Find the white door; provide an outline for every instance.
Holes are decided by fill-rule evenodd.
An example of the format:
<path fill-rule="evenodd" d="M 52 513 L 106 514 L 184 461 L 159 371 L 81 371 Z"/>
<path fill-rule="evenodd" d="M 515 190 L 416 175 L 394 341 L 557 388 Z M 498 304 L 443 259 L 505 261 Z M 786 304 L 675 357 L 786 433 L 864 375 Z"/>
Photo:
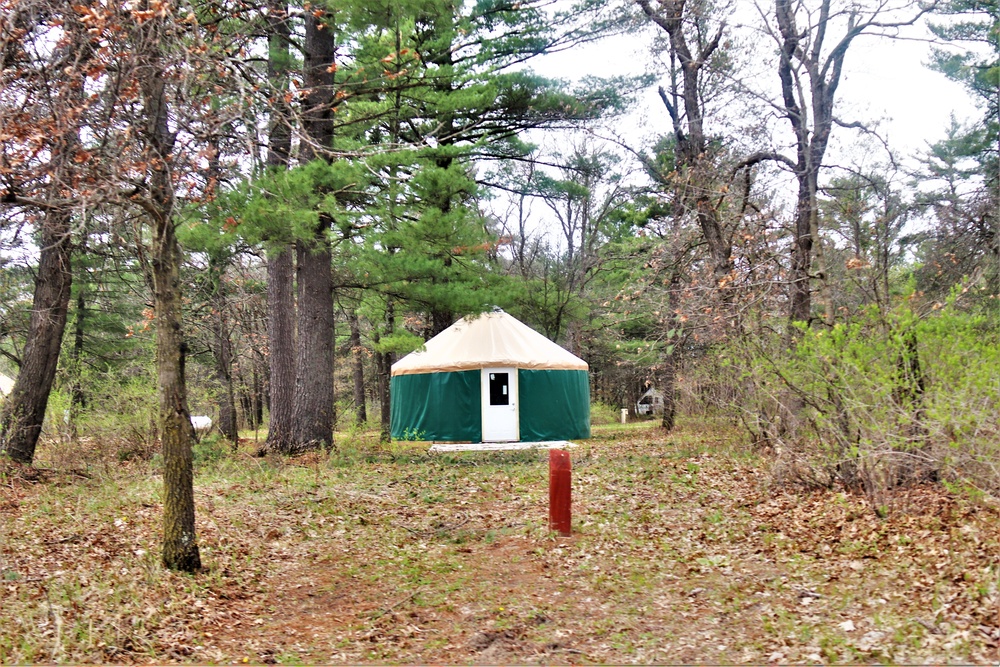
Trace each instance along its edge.
<path fill-rule="evenodd" d="M 483 399 L 482 430 L 482 438 L 484 442 L 492 442 L 515 441 L 519 440 L 517 398 L 517 371 L 513 368 L 487 368 L 482 370 L 482 395 Z"/>

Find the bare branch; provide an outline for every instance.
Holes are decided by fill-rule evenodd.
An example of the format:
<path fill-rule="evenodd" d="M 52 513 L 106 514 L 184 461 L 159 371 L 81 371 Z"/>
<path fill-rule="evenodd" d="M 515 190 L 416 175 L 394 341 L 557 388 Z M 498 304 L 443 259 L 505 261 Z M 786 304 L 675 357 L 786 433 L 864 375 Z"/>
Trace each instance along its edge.
<path fill-rule="evenodd" d="M 784 155 L 777 152 L 769 151 L 763 151 L 754 153 L 740 161 L 730 169 L 729 176 L 731 180 L 739 170 L 756 165 L 762 162 L 769 161 L 773 161 L 781 163 L 787 166 L 794 171 L 798 169 L 797 164 L 791 159 Z"/>

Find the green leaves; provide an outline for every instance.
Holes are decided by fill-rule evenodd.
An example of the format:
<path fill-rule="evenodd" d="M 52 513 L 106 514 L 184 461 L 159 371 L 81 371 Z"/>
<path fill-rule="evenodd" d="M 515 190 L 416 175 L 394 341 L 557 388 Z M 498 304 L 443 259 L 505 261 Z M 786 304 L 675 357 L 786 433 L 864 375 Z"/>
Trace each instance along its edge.
<path fill-rule="evenodd" d="M 401 356 L 423 348 L 424 339 L 405 330 L 392 333 L 393 334 L 384 335 L 372 345 L 375 351 L 381 353 L 394 353 Z"/>
<path fill-rule="evenodd" d="M 310 239 L 314 237 L 320 214 L 327 214 L 341 230 L 348 229 L 361 210 L 358 205 L 365 202 L 370 179 L 370 172 L 362 161 L 342 159 L 331 162 L 316 160 L 295 169 L 269 172 L 229 195 L 226 202 L 231 205 L 230 213 L 222 221 L 223 227 L 231 217 L 229 225 L 250 243 L 273 243 L 282 245 L 298 239 Z"/>

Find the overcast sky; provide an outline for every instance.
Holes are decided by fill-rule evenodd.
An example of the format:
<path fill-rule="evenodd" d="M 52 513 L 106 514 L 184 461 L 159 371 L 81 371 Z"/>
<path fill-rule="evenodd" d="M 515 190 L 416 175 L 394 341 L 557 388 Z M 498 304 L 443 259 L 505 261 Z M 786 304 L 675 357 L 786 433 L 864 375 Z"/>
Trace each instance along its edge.
<path fill-rule="evenodd" d="M 953 113 L 960 121 L 978 118 L 978 114 L 964 88 L 925 66 L 930 58 L 930 45 L 924 41 L 891 40 L 863 36 L 855 40 L 846 58 L 844 75 L 837 96 L 837 116 L 846 121 L 857 120 L 865 122 L 883 119 L 879 126 L 880 133 L 901 158 L 925 149 L 926 143 L 942 139 Z M 641 73 L 650 59 L 646 39 L 636 35 L 629 35 L 547 56 L 532 62 L 532 69 L 545 76 L 575 80 L 587 75 L 606 76 Z M 668 129 L 669 118 L 653 89 L 643 97 L 642 109 L 635 112 L 633 124 L 647 126 L 647 134 L 660 133 Z M 836 128 L 835 133 L 845 140 L 850 137 L 851 131 Z M 910 34 L 917 37 L 926 35 L 926 31 L 913 29 Z M 631 128 L 630 136 L 638 137 L 643 128 Z M 764 43 L 763 48 L 774 49 L 770 43 Z M 773 73 L 774 86 L 777 87 L 777 74 Z"/>
<path fill-rule="evenodd" d="M 846 58 L 844 71 L 836 102 L 836 116 L 844 121 L 877 122 L 878 132 L 894 152 L 904 170 L 895 177 L 900 184 L 909 180 L 905 170 L 919 168 L 913 157 L 926 150 L 928 144 L 943 139 L 952 115 L 961 122 L 977 121 L 981 115 L 963 87 L 925 66 L 931 55 L 930 43 L 919 40 L 891 40 L 863 35 L 854 41 Z M 575 81 L 587 76 L 607 77 L 643 73 L 651 59 L 648 45 L 653 34 L 651 30 L 646 36 L 630 35 L 610 39 L 532 60 L 530 67 L 541 75 Z M 642 95 L 640 105 L 624 119 L 617 119 L 611 131 L 635 149 L 647 149 L 657 136 L 670 131 L 669 118 L 654 86 Z M 828 164 L 850 164 L 857 167 L 883 165 L 888 162 L 886 153 L 874 142 L 859 150 L 858 131 L 835 127 L 826 160 Z M 535 202 L 530 207 L 529 219 L 536 230 L 542 230 L 554 245 L 561 247 L 564 243 L 546 208 Z M 782 119 L 774 127 L 774 145 L 759 148 L 787 148 L 790 140 L 788 123 Z M 548 149 L 565 150 L 566 138 L 549 136 L 541 141 Z M 759 76 L 772 82 L 775 98 L 779 93 L 777 72 L 764 71 Z M 911 29 L 907 35 L 924 39 L 930 34 L 921 27 Z M 501 196 L 493 205 L 498 214 L 511 203 Z M 771 39 L 762 35 L 761 48 L 774 50 Z"/>

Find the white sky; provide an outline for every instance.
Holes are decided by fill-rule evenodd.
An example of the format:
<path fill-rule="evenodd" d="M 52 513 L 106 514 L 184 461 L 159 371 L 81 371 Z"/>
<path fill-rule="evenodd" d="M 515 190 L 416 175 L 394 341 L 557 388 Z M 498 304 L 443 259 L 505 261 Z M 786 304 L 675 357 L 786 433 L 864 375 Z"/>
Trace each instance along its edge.
<path fill-rule="evenodd" d="M 977 119 L 978 113 L 964 88 L 924 65 L 930 58 L 930 45 L 924 41 L 888 40 L 863 35 L 854 41 L 845 61 L 845 70 L 837 96 L 837 116 L 846 121 L 870 122 L 880 119 L 879 132 L 902 158 L 923 150 L 928 143 L 942 139 L 953 113 L 959 121 Z M 544 76 L 576 80 L 588 75 L 604 77 L 625 74 L 639 74 L 650 60 L 645 38 L 639 35 L 628 35 L 550 55 L 532 61 L 531 68 Z M 645 95 L 637 115 L 636 125 L 648 125 L 648 132 L 663 133 L 668 129 L 669 119 L 653 88 Z M 835 136 L 848 141 L 854 131 L 835 128 Z M 772 73 L 774 85 L 777 88 L 777 73 Z M 637 140 L 643 128 L 635 128 Z M 915 28 L 914 33 L 927 34 Z M 773 48 L 769 43 L 764 48 Z"/>
<path fill-rule="evenodd" d="M 837 94 L 835 115 L 844 122 L 858 121 L 870 126 L 876 120 L 879 134 L 894 152 L 904 169 L 917 169 L 915 156 L 925 151 L 928 145 L 943 138 L 953 115 L 960 122 L 976 121 L 981 114 L 964 88 L 925 66 L 931 56 L 931 45 L 925 40 L 891 40 L 866 35 L 854 40 L 845 60 L 845 69 Z M 643 73 L 652 59 L 648 45 L 654 32 L 651 28 L 647 33 L 621 36 L 531 60 L 530 68 L 543 76 L 576 81 L 586 76 L 606 77 Z M 669 117 L 653 86 L 641 96 L 640 105 L 625 118 L 617 120 L 612 132 L 630 143 L 634 149 L 647 149 L 656 137 L 669 131 Z M 835 127 L 827 157 L 827 164 L 887 164 L 885 151 L 871 143 L 859 150 L 858 130 Z M 550 242 L 560 248 L 564 243 L 544 207 L 536 202 L 529 208 L 534 228 L 543 230 Z M 790 142 L 788 122 L 779 118 L 774 126 L 773 144 L 758 149 L 786 148 Z M 564 148 L 565 137 L 548 137 L 542 148 Z M 926 38 L 929 34 L 924 26 L 915 26 L 904 36 Z M 762 76 L 769 77 L 777 98 L 778 84 L 777 73 L 765 71 Z M 761 48 L 775 49 L 769 38 L 761 36 Z"/>

